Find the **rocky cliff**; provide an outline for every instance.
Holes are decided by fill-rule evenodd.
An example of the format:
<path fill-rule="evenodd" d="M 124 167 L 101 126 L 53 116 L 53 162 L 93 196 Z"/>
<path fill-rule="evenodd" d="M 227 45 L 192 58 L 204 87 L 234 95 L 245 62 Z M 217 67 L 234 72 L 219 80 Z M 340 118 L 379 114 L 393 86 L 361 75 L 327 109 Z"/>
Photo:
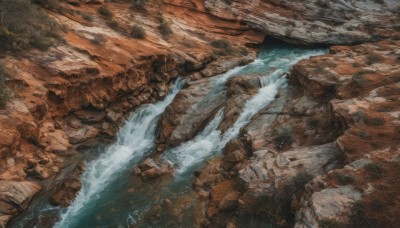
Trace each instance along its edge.
<path fill-rule="evenodd" d="M 209 194 L 208 205 L 205 210 L 208 222 L 222 226 L 226 224 L 239 224 L 248 215 L 268 215 L 277 226 L 314 227 L 371 227 L 382 226 L 387 227 L 398 226 L 399 221 L 395 213 L 400 205 L 398 201 L 399 185 L 395 180 L 399 177 L 399 134 L 400 130 L 398 110 L 399 94 L 399 41 L 383 41 L 355 46 L 334 46 L 330 48 L 330 54 L 311 58 L 295 65 L 289 77 L 290 85 L 287 89 L 281 91 L 279 97 L 271 104 L 258 113 L 242 131 L 240 137 L 231 141 L 225 148 L 223 157 L 215 160 L 198 175 L 194 184 L 200 196 Z"/>
<path fill-rule="evenodd" d="M 363 1 L 347 0 L 334 1 L 320 0 L 312 0 L 308 1 L 296 0 L 255 0 L 251 1 L 239 0 L 228 1 L 222 0 L 205 0 L 205 6 L 209 12 L 217 17 L 226 18 L 233 20 L 238 20 L 269 35 L 294 43 L 310 45 L 311 44 L 352 44 L 380 40 L 393 37 L 399 37 L 399 5 L 398 1 L 392 0 L 367 0 Z"/>
<path fill-rule="evenodd" d="M 68 166 L 78 154 L 100 142 L 110 142 L 126 117 L 137 107 L 164 98 L 175 77 L 182 76 L 192 80 L 166 111 L 161 124 L 158 152 L 192 138 L 210 119 L 222 104 L 226 103 L 224 119 L 219 128 L 223 131 L 233 123 L 244 104 L 259 88 L 257 75 L 237 77 L 228 82 L 228 93 L 226 97 L 216 93 L 212 103 L 202 104 L 202 97 L 209 93 L 208 78 L 254 60 L 257 51 L 255 47 L 268 35 L 293 43 L 307 45 L 353 44 L 371 42 L 354 46 L 332 46 L 329 54 L 302 61 L 294 67 L 289 77 L 290 86 L 282 90 L 276 100 L 257 114 L 242 130 L 240 136 L 227 144 L 223 157 L 212 160 L 209 166 L 198 172 L 194 187 L 204 201 L 199 224 L 232 227 L 248 215 L 272 218 L 276 225 L 301 227 L 320 226 L 398 226 L 399 186 L 399 87 L 400 42 L 395 40 L 400 36 L 399 4 L 396 0 L 374 1 L 325 1 L 319 0 L 307 1 L 175 0 L 151 1 L 131 7 L 131 1 L 89 1 L 67 0 L 61 1 L 61 9 L 47 8 L 46 13 L 64 28 L 63 41 L 44 52 L 36 49 L 7 54 L 1 57 L 7 77 L 5 83 L 13 92 L 13 96 L 0 111 L 0 227 L 5 226 L 11 218 L 25 209 L 31 200 L 40 190 L 52 193 L 52 203 L 67 206 L 81 186 L 76 180 L 82 170 L 80 164 L 71 169 L 71 176 L 50 190 L 42 182 L 53 178 Z"/>
<path fill-rule="evenodd" d="M 40 190 L 40 181 L 54 177 L 66 166 L 75 154 L 100 142 L 108 142 L 112 140 L 120 124 L 134 109 L 142 104 L 156 101 L 165 97 L 172 82 L 176 77 L 181 76 L 196 78 L 207 77 L 223 72 L 236 65 L 246 63 L 255 58 L 256 49 L 250 48 L 262 42 L 264 35 L 234 21 L 217 18 L 207 13 L 201 1 L 193 5 L 182 2 L 147 2 L 144 9 L 131 8 L 130 2 L 111 3 L 103 4 L 103 1 L 66 1 L 61 3 L 60 8 L 47 11 L 51 18 L 63 26 L 65 40 L 45 51 L 35 50 L 19 52 L 11 55 L 3 56 L 2 61 L 7 77 L 6 84 L 13 92 L 13 96 L 0 111 L 0 182 L 2 180 L 0 198 L 0 226 L 4 226 L 11 217 L 26 208 L 32 196 Z M 61 190 L 57 190 L 53 202 L 65 205 L 73 199 L 69 192 L 78 190 L 80 185 L 67 180 Z M 132 31 L 137 24 L 145 31 L 145 37 L 138 39 Z M 209 43 L 220 40 L 227 46 L 216 48 Z M 169 27 L 168 34 L 163 33 L 159 26 L 164 23 Z M 107 9 L 111 16 L 100 13 L 102 7 Z"/>

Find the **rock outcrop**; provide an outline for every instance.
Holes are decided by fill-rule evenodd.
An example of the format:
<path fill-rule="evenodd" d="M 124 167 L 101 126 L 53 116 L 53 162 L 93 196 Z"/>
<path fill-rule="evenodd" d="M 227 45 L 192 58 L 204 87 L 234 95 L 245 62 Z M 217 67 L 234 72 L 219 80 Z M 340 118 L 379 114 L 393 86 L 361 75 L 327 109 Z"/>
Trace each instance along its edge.
<path fill-rule="evenodd" d="M 309 1 L 295 0 L 254 0 L 250 2 L 243 0 L 235 0 L 231 1 L 219 0 L 205 0 L 205 6 L 209 12 L 217 17 L 234 20 L 238 20 L 264 32 L 269 35 L 289 42 L 306 45 L 321 44 L 355 44 L 364 42 L 375 41 L 395 37 L 399 38 L 400 33 L 399 29 L 400 23 L 399 16 L 400 2 L 391 0 L 381 1 L 370 0 L 362 1 L 345 0 L 341 1 L 313 0 Z"/>
<path fill-rule="evenodd" d="M 161 128 L 161 133 L 159 139 L 159 151 L 171 146 L 176 146 L 183 142 L 194 138 L 195 135 L 204 128 L 207 124 L 222 107 L 224 107 L 224 118 L 219 127 L 223 132 L 234 123 L 239 116 L 240 112 L 244 105 L 246 100 L 250 99 L 257 91 L 260 86 L 260 75 L 243 75 L 228 79 L 226 86 L 227 88 L 227 94 L 224 89 L 225 85 L 215 81 L 213 78 L 206 78 L 188 83 L 188 86 L 178 93 L 173 102 L 167 107 L 162 119 Z"/>
<path fill-rule="evenodd" d="M 38 184 L 30 181 L 9 181 L 1 180 L 0 183 L 0 227 L 5 227 L 7 223 L 11 218 L 15 214 L 27 208 L 31 200 L 34 196 L 42 188 Z"/>
<path fill-rule="evenodd" d="M 242 129 L 240 137 L 227 144 L 223 158 L 215 160 L 197 175 L 194 185 L 200 197 L 209 196 L 208 205 L 205 209 L 207 219 L 213 223 L 223 226 L 227 224 L 239 224 L 248 215 L 265 214 L 278 226 L 313 227 L 323 227 L 334 224 L 341 226 L 391 226 L 400 222 L 395 213 L 400 205 L 396 197 L 399 193 L 399 186 L 395 179 L 399 177 L 400 140 L 399 135 L 400 130 L 398 113 L 399 89 L 399 41 L 382 41 L 377 43 L 369 43 L 350 47 L 338 46 L 331 47 L 330 54 L 310 58 L 295 65 L 289 77 L 290 86 L 281 91 L 277 99 L 258 113 L 247 126 Z M 215 197 L 215 192 L 228 183 L 230 187 L 223 196 Z"/>
<path fill-rule="evenodd" d="M 331 224 L 362 226 L 400 226 L 398 215 L 400 210 L 399 195 L 400 127 L 400 72 L 399 11 L 400 4 L 395 0 L 373 1 L 329 1 L 318 0 L 306 1 L 180 0 L 146 1 L 145 8 L 131 7 L 130 1 L 107 2 L 100 0 L 81 1 L 72 0 L 61 2 L 61 12 L 48 11 L 49 15 L 65 28 L 64 41 L 46 51 L 30 50 L 2 57 L 7 75 L 6 83 L 15 95 L 0 112 L 0 227 L 6 226 L 11 218 L 25 209 L 31 200 L 41 189 L 40 182 L 56 176 L 73 156 L 101 141 L 110 142 L 121 124 L 136 107 L 164 98 L 174 80 L 179 76 L 192 80 L 167 109 L 162 121 L 158 152 L 193 138 L 213 117 L 221 107 L 225 106 L 224 117 L 219 129 L 224 131 L 235 121 L 246 100 L 253 96 L 259 86 L 258 75 L 247 75 L 228 80 L 228 94 L 210 87 L 211 76 L 223 73 L 231 68 L 251 62 L 256 56 L 256 46 L 268 35 L 293 43 L 308 45 L 353 44 L 383 40 L 354 46 L 335 46 L 330 48 L 330 54 L 302 61 L 295 66 L 289 76 L 290 87 L 280 90 L 277 99 L 259 112 L 241 131 L 241 135 L 227 144 L 223 157 L 214 159 L 202 170 L 197 173 L 194 188 L 203 201 L 199 215 L 201 223 L 232 227 L 240 223 L 243 216 L 258 214 L 266 215 L 279 226 L 293 225 L 297 227 L 320 226 Z M 77 180 L 83 169 L 78 165 L 70 177 L 65 178 L 52 194 L 51 200 L 54 205 L 68 206 L 81 186 Z M 137 183 L 173 173 L 173 168 L 169 162 L 155 159 L 147 160 L 135 170 Z M 133 28 L 138 25 L 146 32 L 142 40 L 137 36 Z M 101 14 L 98 9 L 105 5 L 113 16 Z M 178 216 L 185 206 L 183 200 L 179 210 L 172 211 Z M 162 184 L 149 181 L 148 187 L 153 188 Z M 156 217 L 160 208 L 155 208 Z M 184 202 L 192 203 L 193 199 Z"/>
<path fill-rule="evenodd" d="M 13 90 L 14 96 L 0 112 L 0 181 L 24 182 L 28 177 L 37 183 L 55 176 L 63 169 L 67 161 L 79 151 L 90 148 L 100 141 L 112 141 L 120 125 L 131 112 L 141 105 L 159 100 L 166 96 L 170 86 L 178 75 L 196 79 L 224 72 L 234 66 L 247 63 L 255 58 L 256 49 L 250 47 L 262 42 L 264 38 L 263 34 L 237 22 L 216 18 L 207 12 L 201 0 L 193 6 L 180 2 L 173 4 L 150 1 L 146 3 L 146 12 L 130 7 L 131 2 L 107 3 L 100 1 L 67 1 L 61 3 L 59 12 L 48 11 L 49 15 L 65 29 L 64 40 L 46 51 L 32 50 L 5 56 L 1 60 L 7 73 L 7 86 Z M 71 176 L 61 187 L 52 198 L 53 203 L 64 206 L 69 205 L 80 185 Z M 24 197 L 24 205 L 15 210 L 8 210 L 1 221 L 5 224 L 9 217 L 21 211 L 32 196 Z M 136 25 L 140 25 L 146 33 L 144 39 L 134 39 L 131 30 Z M 222 40 L 229 45 L 229 50 L 213 47 L 210 43 L 216 40 Z M 100 6 L 106 6 L 114 16 L 110 18 L 104 17 L 98 10 Z M 171 30 L 171 34 L 161 34 L 159 27 L 161 22 L 167 23 Z M 76 178 L 81 173 L 78 168 Z M 17 185 L 13 188 L 18 188 L 23 185 Z"/>
<path fill-rule="evenodd" d="M 155 159 L 148 158 L 142 163 L 138 166 L 134 168 L 134 171 L 135 175 L 140 176 L 143 180 L 149 179 L 153 179 L 162 176 L 170 174 L 172 174 L 174 170 L 174 166 L 173 165 L 170 161 L 164 160 Z"/>

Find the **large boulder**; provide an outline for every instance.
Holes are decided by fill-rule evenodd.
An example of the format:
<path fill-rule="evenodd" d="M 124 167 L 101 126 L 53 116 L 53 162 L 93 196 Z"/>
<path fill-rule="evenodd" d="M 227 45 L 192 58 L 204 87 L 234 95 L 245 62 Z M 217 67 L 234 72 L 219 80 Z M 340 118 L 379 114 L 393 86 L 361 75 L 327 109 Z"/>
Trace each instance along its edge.
<path fill-rule="evenodd" d="M 310 1 L 297 0 L 285 1 L 271 0 L 267 1 L 261 0 L 255 0 L 250 2 L 243 0 L 235 0 L 231 1 L 219 0 L 205 0 L 205 6 L 209 12 L 217 17 L 235 20 L 239 20 L 272 36 L 281 39 L 294 43 L 310 45 L 317 44 L 351 44 L 371 41 L 375 41 L 399 35 L 398 27 L 400 23 L 398 19 L 398 12 L 400 5 L 399 1 L 353 1 L 349 0 L 335 1 L 314 0 Z"/>
<path fill-rule="evenodd" d="M 134 168 L 134 173 L 138 176 L 139 176 L 144 180 L 152 179 L 170 174 L 172 174 L 174 170 L 174 166 L 173 165 L 170 161 L 161 159 L 153 159 L 149 158 L 142 162 L 141 164 Z"/>
<path fill-rule="evenodd" d="M 9 219 L 14 215 L 18 213 L 22 210 L 26 209 L 29 203 L 35 194 L 39 192 L 41 188 L 37 183 L 28 181 L 8 181 L 0 180 L 0 227 L 5 227 Z"/>
<path fill-rule="evenodd" d="M 239 177 L 244 193 L 240 200 L 239 208 L 243 211 L 251 211 L 256 212 L 259 210 L 266 210 L 270 213 L 275 215 L 277 209 L 277 205 L 288 203 L 295 192 L 304 187 L 307 182 L 312 180 L 316 176 L 323 174 L 338 166 L 340 152 L 334 142 L 324 145 L 295 149 L 285 152 L 277 154 L 267 151 L 263 153 L 256 153 L 255 159 L 243 169 L 239 171 Z M 269 207 L 257 207 L 262 204 L 269 205 Z M 280 216 L 278 213 L 276 216 Z"/>

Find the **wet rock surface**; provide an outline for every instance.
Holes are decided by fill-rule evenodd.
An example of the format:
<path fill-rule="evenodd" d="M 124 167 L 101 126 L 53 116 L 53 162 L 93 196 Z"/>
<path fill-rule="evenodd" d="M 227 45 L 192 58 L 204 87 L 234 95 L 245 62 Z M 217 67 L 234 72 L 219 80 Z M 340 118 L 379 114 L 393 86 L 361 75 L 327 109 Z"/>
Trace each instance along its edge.
<path fill-rule="evenodd" d="M 295 65 L 289 77 L 289 87 L 282 90 L 276 100 L 256 114 L 250 123 L 242 129 L 240 137 L 231 141 L 226 145 L 223 158 L 217 159 L 205 167 L 197 176 L 194 185 L 200 197 L 209 194 L 206 219 L 212 223 L 223 225 L 239 224 L 248 214 L 264 214 L 278 226 L 313 227 L 337 224 L 348 226 L 397 224 L 398 220 L 394 213 L 399 207 L 398 201 L 387 205 L 389 198 L 395 197 L 399 190 L 397 182 L 393 181 L 398 175 L 399 149 L 397 104 L 398 100 L 398 55 L 399 41 L 383 41 L 348 47 L 336 46 L 331 48 L 330 54 L 304 60 Z M 229 196 L 225 202 L 221 196 L 218 201 L 211 195 L 227 182 L 234 187 L 225 193 Z M 371 209 L 377 204 L 381 205 L 383 211 Z M 222 212 L 216 205 L 232 209 Z M 385 189 L 386 193 L 379 195 L 379 189 Z"/>
<path fill-rule="evenodd" d="M 174 166 L 173 165 L 170 161 L 157 159 L 156 160 L 149 158 L 133 169 L 134 174 L 141 177 L 143 180 L 152 179 L 159 177 L 170 174 L 172 174 L 174 170 Z"/>
<path fill-rule="evenodd" d="M 72 168 L 73 170 L 69 173 L 67 177 L 62 179 L 60 183 L 56 186 L 53 189 L 50 194 L 50 196 L 49 200 L 52 205 L 64 207 L 68 207 L 72 202 L 75 198 L 77 193 L 81 188 L 81 184 L 80 179 L 81 175 L 83 172 L 84 166 L 82 162 L 81 162 L 73 166 Z"/>
<path fill-rule="evenodd" d="M 161 143 L 165 143 L 172 146 L 176 146 L 185 141 L 193 138 L 197 132 L 203 129 L 208 122 L 222 106 L 225 101 L 225 95 L 223 91 L 219 91 L 213 92 L 210 80 L 213 79 L 202 79 L 189 84 L 189 86 L 178 93 L 172 104 L 167 107 L 162 119 L 160 139 Z"/>
<path fill-rule="evenodd" d="M 261 75 L 242 75 L 229 79 L 226 85 L 213 85 L 213 78 L 209 79 L 207 78 L 188 83 L 188 86 L 178 93 L 172 104 L 168 106 L 163 116 L 161 124 L 160 144 L 165 144 L 168 146 L 176 146 L 185 141 L 192 139 L 200 131 L 201 131 L 220 109 L 224 107 L 224 118 L 219 128 L 224 131 L 232 125 L 238 117 L 246 101 L 256 94 L 260 86 L 260 79 Z M 227 87 L 227 92 L 222 88 Z"/>

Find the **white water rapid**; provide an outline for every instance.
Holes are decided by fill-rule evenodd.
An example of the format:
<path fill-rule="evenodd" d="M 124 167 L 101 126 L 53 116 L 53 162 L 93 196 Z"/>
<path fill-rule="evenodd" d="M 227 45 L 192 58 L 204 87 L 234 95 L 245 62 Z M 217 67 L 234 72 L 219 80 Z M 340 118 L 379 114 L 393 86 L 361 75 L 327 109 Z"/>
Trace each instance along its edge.
<path fill-rule="evenodd" d="M 261 87 L 256 95 L 247 101 L 235 123 L 223 133 L 217 129 L 223 117 L 224 109 L 221 109 L 202 131 L 197 134 L 194 138 L 164 152 L 160 157 L 172 161 L 176 166 L 176 172 L 174 177 L 164 182 L 160 180 L 141 184 L 133 181 L 131 169 L 149 156 L 154 149 L 160 117 L 184 84 L 183 80 L 177 80 L 170 93 L 163 101 L 141 107 L 126 121 L 125 125 L 120 131 L 115 143 L 104 148 L 100 148 L 96 154 L 86 161 L 85 170 L 81 178 L 82 187 L 76 198 L 67 209 L 52 206 L 47 202 L 47 198 L 32 206 L 30 211 L 19 220 L 15 222 L 13 227 L 33 227 L 38 223 L 37 227 L 49 227 L 58 219 L 54 227 L 61 228 L 104 227 L 131 227 L 135 225 L 142 227 L 178 227 L 192 227 L 193 221 L 190 212 L 196 210 L 196 204 L 186 207 L 181 214 L 183 220 L 178 222 L 170 211 L 165 211 L 160 218 L 148 217 L 154 208 L 159 208 L 166 198 L 178 202 L 186 197 L 193 198 L 191 186 L 194 172 L 202 168 L 211 157 L 220 154 L 228 141 L 238 136 L 241 128 L 250 122 L 254 115 L 274 100 L 280 88 L 286 85 L 285 75 L 296 62 L 311 56 L 325 54 L 328 49 L 311 49 L 301 48 L 277 42 L 272 42 L 263 47 L 256 61 L 245 66 L 237 67 L 225 73 L 212 78 L 210 94 L 203 98 L 206 102 L 211 102 L 215 94 L 222 94 L 226 91 L 225 84 L 229 78 L 242 74 L 261 74 L 260 83 Z"/>
<path fill-rule="evenodd" d="M 76 198 L 66 212 L 61 215 L 61 221 L 55 224 L 55 227 L 64 228 L 69 227 L 69 223 L 84 210 L 88 210 L 96 204 L 92 204 L 101 197 L 101 193 L 112 180 L 114 178 L 129 165 L 130 161 L 141 158 L 147 153 L 151 151 L 154 146 L 154 142 L 156 135 L 155 131 L 158 123 L 158 119 L 165 109 L 172 101 L 175 96 L 183 86 L 184 80 L 178 78 L 168 96 L 162 101 L 145 106 L 134 113 L 126 123 L 120 132 L 115 143 L 107 148 L 105 152 L 95 159 L 86 164 L 86 167 L 81 179 L 83 185 Z"/>

